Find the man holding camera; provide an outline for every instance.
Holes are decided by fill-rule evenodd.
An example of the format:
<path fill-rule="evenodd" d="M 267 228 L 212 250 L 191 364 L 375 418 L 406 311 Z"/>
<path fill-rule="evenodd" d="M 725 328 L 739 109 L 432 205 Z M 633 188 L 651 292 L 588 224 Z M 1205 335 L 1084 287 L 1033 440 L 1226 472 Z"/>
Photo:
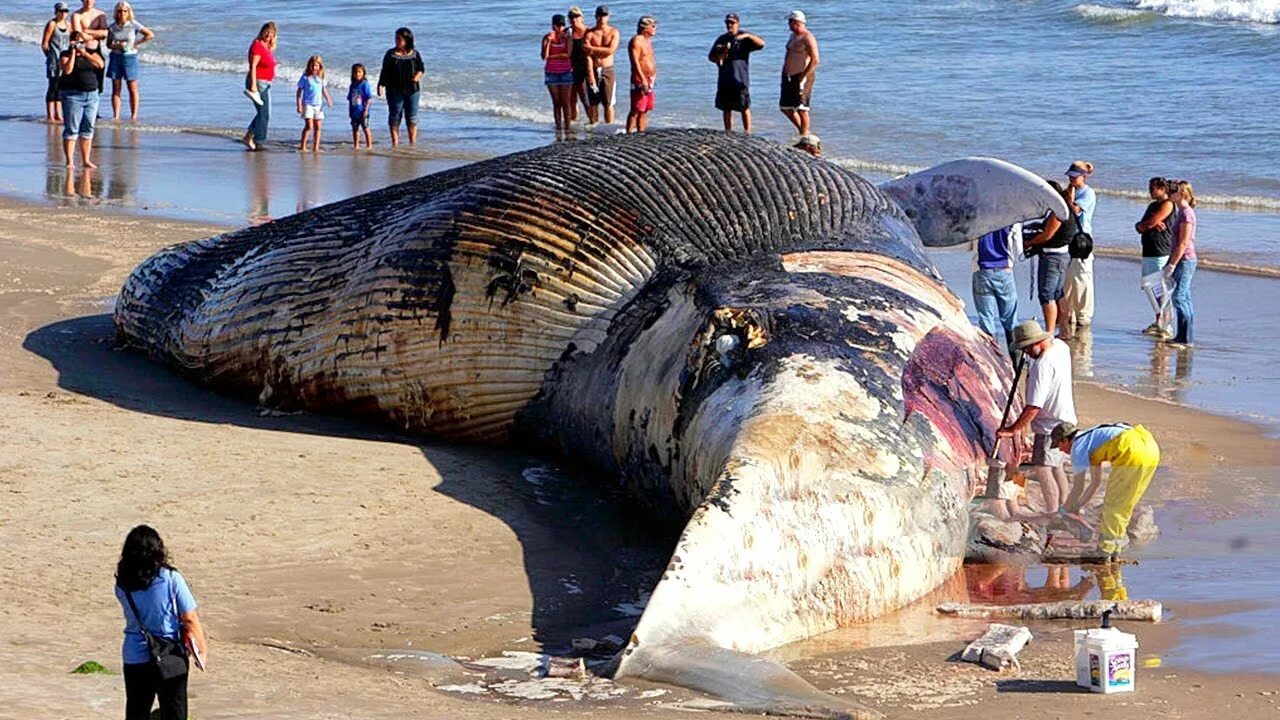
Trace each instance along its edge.
<path fill-rule="evenodd" d="M 719 65 L 715 106 L 722 111 L 725 132 L 732 132 L 732 116 L 735 111 L 741 113 L 744 133 L 751 133 L 750 97 L 749 92 L 749 54 L 765 47 L 765 41 L 752 33 L 740 30 L 739 17 L 736 13 L 729 13 L 725 18 L 726 32 L 717 38 L 708 55 L 708 60 Z"/>

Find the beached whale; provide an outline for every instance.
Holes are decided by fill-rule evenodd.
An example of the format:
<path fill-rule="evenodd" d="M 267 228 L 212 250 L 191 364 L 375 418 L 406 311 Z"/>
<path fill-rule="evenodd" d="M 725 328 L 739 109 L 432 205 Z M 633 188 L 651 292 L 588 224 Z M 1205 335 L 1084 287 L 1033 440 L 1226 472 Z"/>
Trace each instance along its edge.
<path fill-rule="evenodd" d="M 923 245 L 950 245 L 1049 210 L 1065 217 L 1063 201 L 1046 183 L 1023 170 L 990 158 L 958 161 L 877 187 L 833 164 L 760 139 L 707 131 L 671 131 L 559 144 L 439 173 L 259 226 L 169 248 L 135 268 L 121 291 L 114 319 L 123 338 L 202 383 L 274 406 L 362 416 L 414 433 L 474 442 L 529 442 L 593 468 L 658 518 L 683 524 L 683 532 L 616 669 L 619 675 L 637 675 L 714 692 L 745 708 L 847 713 L 851 706 L 817 692 L 779 665 L 747 655 L 885 613 L 921 597 L 959 569 L 965 549 L 970 470 L 996 427 L 1011 374 L 1003 351 L 976 331 L 923 252 Z"/>

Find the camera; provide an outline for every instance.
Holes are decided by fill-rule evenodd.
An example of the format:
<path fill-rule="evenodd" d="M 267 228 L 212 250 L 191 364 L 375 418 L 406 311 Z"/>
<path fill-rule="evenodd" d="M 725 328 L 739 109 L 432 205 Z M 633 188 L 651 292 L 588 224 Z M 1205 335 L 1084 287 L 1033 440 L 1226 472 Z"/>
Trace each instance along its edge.
<path fill-rule="evenodd" d="M 74 42 L 69 46 L 74 50 L 79 50 L 85 48 L 85 42 Z"/>

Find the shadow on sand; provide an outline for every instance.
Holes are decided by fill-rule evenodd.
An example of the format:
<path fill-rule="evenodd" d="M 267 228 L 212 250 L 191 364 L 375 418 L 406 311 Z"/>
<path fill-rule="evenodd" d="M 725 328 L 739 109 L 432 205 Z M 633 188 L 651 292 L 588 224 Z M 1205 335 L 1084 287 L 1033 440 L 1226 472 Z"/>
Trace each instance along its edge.
<path fill-rule="evenodd" d="M 508 525 L 522 544 L 524 568 L 533 599 L 532 618 L 535 639 L 547 653 L 564 653 L 574 637 L 629 636 L 637 615 L 614 609 L 632 603 L 654 586 L 665 565 L 675 538 L 655 537 L 643 521 L 626 516 L 624 502 L 608 489 L 616 485 L 612 480 L 592 482 L 530 455 L 511 451 L 438 445 L 384 431 L 352 419 L 310 415 L 264 416 L 249 402 L 224 396 L 197 386 L 155 362 L 117 346 L 111 315 L 103 314 L 60 321 L 35 330 L 24 339 L 23 348 L 49 361 L 58 373 L 58 384 L 63 390 L 105 401 L 127 410 L 183 420 L 272 431 L 348 437 L 416 446 L 443 478 L 435 491 L 488 513 Z M 476 466 L 488 467 L 490 472 L 475 473 Z"/>

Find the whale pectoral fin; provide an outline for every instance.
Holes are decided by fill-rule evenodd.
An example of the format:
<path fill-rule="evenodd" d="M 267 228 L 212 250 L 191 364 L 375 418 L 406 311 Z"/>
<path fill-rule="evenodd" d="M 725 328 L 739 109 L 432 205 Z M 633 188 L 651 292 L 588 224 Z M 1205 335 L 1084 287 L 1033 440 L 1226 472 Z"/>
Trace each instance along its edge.
<path fill-rule="evenodd" d="M 953 161 L 882 183 L 879 188 L 894 199 L 912 222 L 925 246 L 937 247 L 956 245 L 1021 221 L 1041 217 L 1051 210 L 1059 219 L 1066 219 L 1068 211 L 1064 200 L 1045 180 L 1023 168 L 995 158 L 973 157 Z"/>
<path fill-rule="evenodd" d="M 822 692 L 783 665 L 769 659 L 719 647 L 697 640 L 686 640 L 674 644 L 660 645 L 642 645 L 629 648 L 625 675 L 655 682 L 684 687 L 715 696 L 729 704 L 734 711 L 841 720 L 871 720 L 883 717 L 880 713 L 857 705 L 847 700 Z"/>

